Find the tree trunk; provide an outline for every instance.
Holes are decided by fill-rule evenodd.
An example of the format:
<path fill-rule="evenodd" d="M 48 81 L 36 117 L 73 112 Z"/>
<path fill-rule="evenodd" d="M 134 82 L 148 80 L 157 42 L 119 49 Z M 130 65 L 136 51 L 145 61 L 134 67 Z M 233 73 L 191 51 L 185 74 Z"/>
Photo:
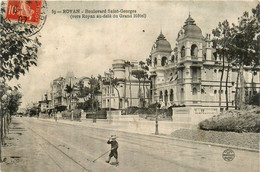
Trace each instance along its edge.
<path fill-rule="evenodd" d="M 118 94 L 118 100 L 119 102 L 118 107 L 120 110 L 120 94 L 118 89 L 114 86 L 114 87 Z"/>
<path fill-rule="evenodd" d="M 0 114 L 1 112 L 0 119 L 0 124 L 1 122 L 0 126 L 1 124 L 0 131 L 0 164 L 2 161 L 2 111 L 3 113 L 2 108 L 2 103 L 1 105 L 1 110 Z"/>
<path fill-rule="evenodd" d="M 241 65 L 240 72 L 240 83 L 241 87 L 239 99 L 239 108 L 242 109 L 244 108 L 245 94 L 245 83 L 243 75 L 243 65 Z"/>
<path fill-rule="evenodd" d="M 252 74 L 251 85 L 251 93 L 249 97 L 249 102 L 252 97 L 253 97 L 255 88 L 253 87 L 255 87 L 254 84 L 254 70 L 252 70 Z"/>
<path fill-rule="evenodd" d="M 129 78 L 128 76 L 130 85 L 129 90 L 130 88 L 129 92 L 130 90 L 130 108 L 132 105 L 132 95 L 131 86 L 131 82 L 130 69 L 129 72 Z"/>
<path fill-rule="evenodd" d="M 91 103 L 92 113 L 94 113 L 94 94 L 92 90 L 91 100 L 92 98 Z"/>
<path fill-rule="evenodd" d="M 103 93 L 103 84 L 101 80 L 101 101 L 100 106 L 102 110 L 103 102 L 103 98 L 102 100 L 103 96 L 102 97 Z"/>
<path fill-rule="evenodd" d="M 4 122 L 4 113 L 2 110 L 1 123 L 1 129 L 0 134 L 1 132 L 1 137 L 0 140 L 1 138 L 1 142 L 3 145 L 4 132 L 3 134 Z"/>
<path fill-rule="evenodd" d="M 230 67 L 228 63 L 228 65 L 226 77 L 226 110 L 230 109 L 229 108 L 228 101 L 228 85 L 229 73 Z"/>
<path fill-rule="evenodd" d="M 140 81 L 142 80 L 138 79 L 138 92 L 139 104 L 140 108 L 142 106 L 141 103 L 141 85 Z"/>
<path fill-rule="evenodd" d="M 225 65 L 224 61 L 225 63 L 224 58 L 224 54 L 223 57 L 223 62 L 221 75 L 220 82 L 219 96 L 219 106 L 221 109 L 221 96 L 222 94 L 221 95 L 222 89 L 222 84 L 224 72 L 225 66 Z"/>
<path fill-rule="evenodd" d="M 143 89 L 143 96 L 144 94 L 143 99 L 143 107 L 145 107 L 145 78 L 144 76 Z"/>
<path fill-rule="evenodd" d="M 125 76 L 124 85 L 124 92 L 123 96 L 124 98 L 124 102 L 122 103 L 125 103 L 121 106 L 124 108 L 127 108 L 125 106 L 126 98 L 127 100 L 126 87 L 126 82 L 127 80 Z"/>
<path fill-rule="evenodd" d="M 239 68 L 237 72 L 236 86 L 235 95 L 235 109 L 238 109 L 238 89 L 239 79 L 240 71 L 239 73 L 240 69 L 240 65 Z"/>

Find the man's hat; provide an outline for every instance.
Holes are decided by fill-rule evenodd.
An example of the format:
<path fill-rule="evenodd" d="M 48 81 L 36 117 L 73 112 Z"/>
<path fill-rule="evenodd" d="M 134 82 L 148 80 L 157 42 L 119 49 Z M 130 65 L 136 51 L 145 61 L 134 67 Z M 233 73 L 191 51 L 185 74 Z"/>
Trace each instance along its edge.
<path fill-rule="evenodd" d="M 116 135 L 111 135 L 111 139 L 115 140 L 116 139 Z"/>

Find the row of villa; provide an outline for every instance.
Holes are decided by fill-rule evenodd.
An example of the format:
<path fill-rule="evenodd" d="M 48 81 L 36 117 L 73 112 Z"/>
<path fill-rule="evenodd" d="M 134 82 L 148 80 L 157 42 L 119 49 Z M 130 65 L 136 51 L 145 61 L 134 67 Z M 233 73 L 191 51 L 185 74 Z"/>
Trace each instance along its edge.
<path fill-rule="evenodd" d="M 219 94 L 221 94 L 222 100 L 222 107 L 224 107 L 226 94 L 228 94 L 228 103 L 230 107 L 234 107 L 235 103 L 236 80 L 237 78 L 238 68 L 232 67 L 228 80 L 228 92 L 223 88 L 221 93 L 219 83 L 222 70 L 223 59 L 217 55 L 216 50 L 212 48 L 213 44 L 209 34 L 204 37 L 201 30 L 196 24 L 194 19 L 189 15 L 184 25 L 178 34 L 176 42 L 176 47 L 173 48 L 161 31 L 151 50 L 149 58 L 151 62 L 149 69 L 149 80 L 139 80 L 132 75 L 133 70 L 141 70 L 140 66 L 137 61 L 132 61 L 130 66 L 125 64 L 126 60 L 120 59 L 114 60 L 112 66 L 113 76 L 119 79 L 118 94 L 114 88 L 110 89 L 109 85 L 101 85 L 100 94 L 98 98 L 101 108 L 107 108 L 110 106 L 115 109 L 123 109 L 132 106 L 148 105 L 154 103 L 159 102 L 162 107 L 169 107 L 173 105 L 184 105 L 187 107 L 219 107 Z M 83 82 L 87 86 L 89 77 L 77 78 L 71 72 L 65 77 L 60 77 L 52 81 L 51 85 L 51 89 L 43 98 L 42 102 L 48 102 L 48 107 L 45 103 L 46 108 L 64 107 L 68 107 L 68 100 L 64 89 L 66 85 L 74 85 L 79 82 Z M 252 71 L 250 67 L 245 67 L 243 75 L 246 95 L 250 97 L 260 91 L 260 73 Z M 75 108 L 76 102 L 72 101 L 69 108 Z M 227 70 L 227 64 L 225 61 L 225 73 Z M 223 82 L 226 82 L 226 75 L 224 75 Z M 139 98 L 142 97 L 142 102 Z"/>

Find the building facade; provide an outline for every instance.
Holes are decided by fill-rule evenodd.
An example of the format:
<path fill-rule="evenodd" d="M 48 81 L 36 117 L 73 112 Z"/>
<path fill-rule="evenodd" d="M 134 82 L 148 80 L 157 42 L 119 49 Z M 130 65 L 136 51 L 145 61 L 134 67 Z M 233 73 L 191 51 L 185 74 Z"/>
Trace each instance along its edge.
<path fill-rule="evenodd" d="M 140 66 L 137 61 L 133 61 L 128 63 L 125 60 L 119 59 L 113 60 L 112 69 L 109 73 L 104 73 L 107 77 L 107 84 L 102 84 L 101 87 L 102 94 L 101 99 L 101 104 L 102 108 L 108 108 L 110 107 L 115 109 L 119 109 L 136 106 L 142 107 L 143 106 L 147 106 L 150 102 L 151 98 L 149 93 L 150 89 L 150 82 L 148 79 L 140 78 L 139 80 L 132 74 L 138 71 L 144 71 Z M 109 82 L 109 77 L 116 78 L 118 79 L 118 84 L 115 89 Z"/>
<path fill-rule="evenodd" d="M 200 28 L 196 24 L 194 19 L 189 15 L 184 25 L 178 34 L 176 47 L 172 49 L 171 44 L 166 39 L 165 37 L 161 32 L 152 48 L 150 55 L 151 64 L 150 71 L 150 75 L 152 82 L 151 92 L 152 98 L 152 103 L 160 102 L 162 106 L 168 107 L 174 105 L 196 106 L 209 107 L 215 107 L 219 106 L 219 94 L 221 94 L 222 105 L 224 108 L 226 101 L 226 94 L 228 94 L 228 103 L 231 108 L 235 103 L 236 79 L 237 79 L 238 68 L 231 67 L 228 79 L 228 91 L 226 93 L 225 88 L 227 65 L 226 58 L 224 63 L 225 67 L 222 90 L 220 93 L 220 78 L 222 69 L 223 59 L 217 55 L 216 50 L 212 47 L 213 44 L 209 34 L 204 37 Z M 253 72 L 248 66 L 243 72 L 246 95 L 251 96 L 260 91 L 260 77 L 259 72 Z"/>
<path fill-rule="evenodd" d="M 47 92 L 43 95 L 43 96 L 41 101 L 39 101 L 40 111 L 45 113 L 46 111 L 47 113 L 47 110 L 51 109 L 52 103 L 50 102 L 52 102 L 50 97 L 52 96 Z"/>
<path fill-rule="evenodd" d="M 50 85 L 51 87 L 51 108 L 54 108 L 62 110 L 69 109 L 75 109 L 77 101 L 76 96 L 78 90 L 77 89 L 76 85 L 78 84 L 79 80 L 80 79 L 76 78 L 72 72 L 68 72 L 65 78 L 64 77 L 60 77 L 53 80 Z M 71 93 L 65 90 L 67 89 L 65 88 L 69 86 L 73 89 Z"/>

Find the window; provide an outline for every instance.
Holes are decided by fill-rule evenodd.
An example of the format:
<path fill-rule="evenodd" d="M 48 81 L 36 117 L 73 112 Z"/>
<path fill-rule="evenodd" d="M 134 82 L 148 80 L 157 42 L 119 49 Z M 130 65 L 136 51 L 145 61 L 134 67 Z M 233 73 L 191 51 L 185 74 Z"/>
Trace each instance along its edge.
<path fill-rule="evenodd" d="M 205 93 L 204 89 L 201 89 L 201 94 L 204 94 Z"/>
<path fill-rule="evenodd" d="M 213 52 L 214 60 L 217 61 L 217 53 L 215 52 L 214 54 Z"/>
<path fill-rule="evenodd" d="M 167 61 L 167 57 L 163 56 L 165 57 L 162 57 L 161 64 L 161 66 L 166 66 L 168 62 Z"/>
<path fill-rule="evenodd" d="M 214 90 L 214 94 L 217 94 L 217 90 Z"/>
<path fill-rule="evenodd" d="M 193 92 L 192 90 L 193 95 L 197 95 L 197 89 L 195 88 L 193 88 Z"/>
<path fill-rule="evenodd" d="M 223 94 L 223 90 L 221 90 L 221 94 Z M 218 92 L 220 93 L 220 89 Z"/>
<path fill-rule="evenodd" d="M 181 51 L 181 57 L 184 57 L 185 55 L 185 46 L 182 46 Z"/>
<path fill-rule="evenodd" d="M 163 98 L 163 94 L 161 90 L 160 93 L 159 99 L 161 102 Z"/>
<path fill-rule="evenodd" d="M 171 58 L 171 63 L 174 63 L 175 59 L 175 56 L 173 54 Z"/>
<path fill-rule="evenodd" d="M 172 88 L 170 91 L 170 101 L 173 101 L 174 99 L 174 93 Z"/>
<path fill-rule="evenodd" d="M 197 57 L 198 53 L 198 48 L 196 44 L 193 44 L 191 47 L 191 56 L 193 56 Z"/>
<path fill-rule="evenodd" d="M 154 61 L 154 66 L 158 65 L 157 64 L 157 58 L 155 56 Z"/>

